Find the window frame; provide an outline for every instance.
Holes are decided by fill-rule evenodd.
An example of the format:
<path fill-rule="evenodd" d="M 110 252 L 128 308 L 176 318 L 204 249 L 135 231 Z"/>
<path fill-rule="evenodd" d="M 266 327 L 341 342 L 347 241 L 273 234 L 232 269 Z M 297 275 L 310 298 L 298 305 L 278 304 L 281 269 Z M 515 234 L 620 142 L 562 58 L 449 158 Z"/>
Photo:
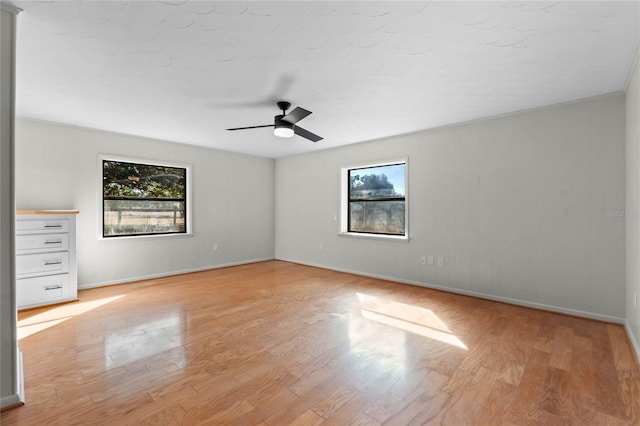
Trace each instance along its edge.
<path fill-rule="evenodd" d="M 344 236 L 368 238 L 409 241 L 409 235 L 409 161 L 408 157 L 391 160 L 356 164 L 341 168 L 341 196 L 340 209 L 341 213 L 340 218 L 340 228 L 339 235 Z M 350 223 L 351 219 L 350 214 L 350 171 L 355 170 L 395 165 L 404 164 L 404 181 L 405 186 L 404 199 L 405 207 L 404 211 L 405 217 L 404 235 L 394 234 L 350 231 Z M 396 199 L 388 199 L 393 202 Z"/>
<path fill-rule="evenodd" d="M 158 160 L 133 157 L 125 157 L 116 155 L 100 154 L 97 159 L 99 187 L 98 200 L 99 205 L 98 210 L 100 218 L 98 225 L 98 236 L 99 240 L 108 241 L 114 241 L 126 239 L 153 238 L 176 238 L 193 235 L 192 205 L 192 180 L 191 173 L 192 166 L 188 164 Z M 146 233 L 134 234 L 114 235 L 104 236 L 104 219 L 105 215 L 104 204 L 105 200 L 104 193 L 104 162 L 107 161 L 153 166 L 167 167 L 185 169 L 185 231 L 179 232 Z"/>

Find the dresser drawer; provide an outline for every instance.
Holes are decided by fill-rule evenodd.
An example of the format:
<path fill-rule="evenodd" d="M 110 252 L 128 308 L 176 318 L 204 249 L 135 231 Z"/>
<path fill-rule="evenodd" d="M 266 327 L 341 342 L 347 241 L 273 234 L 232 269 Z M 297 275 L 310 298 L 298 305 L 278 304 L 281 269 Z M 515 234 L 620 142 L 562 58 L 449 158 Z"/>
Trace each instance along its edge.
<path fill-rule="evenodd" d="M 69 219 L 38 219 L 36 220 L 20 220 L 16 221 L 16 233 L 19 234 L 44 233 L 59 233 L 63 232 L 65 233 L 69 231 Z"/>
<path fill-rule="evenodd" d="M 37 253 L 56 251 L 67 251 L 69 248 L 69 234 L 40 234 L 36 235 L 18 235 L 16 238 L 16 254 L 22 254 Z"/>
<path fill-rule="evenodd" d="M 56 252 L 54 253 L 28 254 L 16 256 L 16 277 L 18 278 L 48 274 L 64 273 L 69 272 L 69 252 Z"/>
<path fill-rule="evenodd" d="M 54 302 L 57 300 L 63 301 L 75 298 L 70 294 L 69 279 L 69 274 L 58 275 L 21 279 L 16 280 L 16 294 L 17 304 L 19 308 L 34 306 L 49 302 Z"/>

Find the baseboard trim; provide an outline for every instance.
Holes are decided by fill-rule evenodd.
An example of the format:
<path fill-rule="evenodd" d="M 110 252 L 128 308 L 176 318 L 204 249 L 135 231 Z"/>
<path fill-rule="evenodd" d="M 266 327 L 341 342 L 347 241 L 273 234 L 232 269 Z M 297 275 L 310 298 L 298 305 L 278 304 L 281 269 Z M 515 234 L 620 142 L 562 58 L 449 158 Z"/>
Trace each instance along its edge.
<path fill-rule="evenodd" d="M 469 296 L 531 308 L 596 320 L 606 322 L 625 325 L 625 319 L 617 317 L 550 305 L 522 300 L 509 298 L 461 289 L 436 285 L 422 282 L 375 274 L 354 270 L 307 262 L 295 259 L 281 258 L 276 259 L 293 263 L 357 275 L 405 284 L 418 286 L 462 295 Z"/>
<path fill-rule="evenodd" d="M 640 365 L 640 347 L 637 342 L 629 324 L 628 321 L 625 320 L 624 324 L 627 336 L 632 347 L 635 353 L 638 362 Z"/>
<path fill-rule="evenodd" d="M 117 280 L 100 282 L 96 283 L 79 284 L 77 289 L 81 290 L 107 286 L 127 283 L 151 279 L 167 277 L 171 276 L 204 271 L 248 264 L 274 260 L 273 256 L 272 257 L 264 258 L 253 259 L 216 265 L 212 265 L 201 267 L 155 274 L 133 277 Z"/>
<path fill-rule="evenodd" d="M 17 354 L 18 359 L 16 375 L 17 383 L 17 393 L 5 396 L 0 399 L 0 412 L 2 412 L 16 408 L 25 405 L 24 394 L 24 384 L 23 355 L 21 351 L 18 351 Z"/>
<path fill-rule="evenodd" d="M 22 401 L 20 395 L 18 393 L 10 395 L 0 398 L 0 412 L 4 412 L 24 405 L 24 401 Z"/>

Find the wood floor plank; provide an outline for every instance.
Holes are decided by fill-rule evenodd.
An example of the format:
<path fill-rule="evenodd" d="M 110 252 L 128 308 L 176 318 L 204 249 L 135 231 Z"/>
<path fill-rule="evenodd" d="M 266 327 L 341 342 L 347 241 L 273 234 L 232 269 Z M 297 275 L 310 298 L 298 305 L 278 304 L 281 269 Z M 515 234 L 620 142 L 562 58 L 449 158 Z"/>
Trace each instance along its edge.
<path fill-rule="evenodd" d="M 542 410 L 559 417 L 565 418 L 567 422 L 571 415 L 571 408 L 569 390 L 570 375 L 567 371 L 549 365 L 544 385 L 545 393 L 541 405 Z"/>
<path fill-rule="evenodd" d="M 552 344 L 551 357 L 549 365 L 556 368 L 566 371 L 570 371 L 572 363 L 571 356 L 572 358 L 572 339 L 573 333 L 571 328 L 561 326 L 556 328 L 554 339 Z"/>
<path fill-rule="evenodd" d="M 350 385 L 344 385 L 338 386 L 335 389 L 331 390 L 325 394 L 324 398 L 312 405 L 312 410 L 324 419 L 328 419 L 332 416 L 358 394 L 358 389 Z"/>
<path fill-rule="evenodd" d="M 359 425 L 378 426 L 380 423 L 376 421 L 364 412 L 369 408 L 371 401 L 367 395 L 362 394 L 358 394 L 353 398 L 352 398 L 343 405 L 335 412 L 327 418 L 324 424 L 333 426 L 352 425 Z"/>
<path fill-rule="evenodd" d="M 122 423 L 129 425 L 146 425 L 150 426 L 161 425 L 169 425 L 182 424 L 186 412 L 181 405 L 176 403 L 167 407 L 164 405 L 157 407 L 155 411 L 148 415 L 137 418 L 128 423 Z"/>
<path fill-rule="evenodd" d="M 24 354 L 26 405 L 1 413 L 1 425 L 142 424 L 329 425 L 431 424 L 436 425 L 516 425 L 529 424 L 640 425 L 640 369 L 622 326 L 402 284 L 278 261 L 259 263 L 80 291 L 80 301 L 61 306 L 40 308 L 19 313 L 19 325 L 26 334 L 18 343 Z M 40 331 L 34 332 L 36 324 L 44 324 Z"/>
<path fill-rule="evenodd" d="M 503 381 L 498 378 L 489 391 L 482 410 L 478 413 L 478 417 L 474 420 L 479 424 L 485 424 L 489 425 L 494 424 L 506 424 L 505 417 L 507 408 L 512 404 L 516 397 L 516 392 L 518 385 L 514 385 Z"/>
<path fill-rule="evenodd" d="M 316 426 L 324 423 L 324 419 L 313 411 L 311 410 L 307 410 L 300 416 L 288 425 L 291 426 Z"/>
<path fill-rule="evenodd" d="M 607 332 L 608 332 L 615 363 L 617 369 L 633 370 L 637 370 L 637 364 L 635 358 L 624 329 L 623 328 L 612 324 L 607 324 Z"/>
<path fill-rule="evenodd" d="M 625 369 L 618 370 L 618 376 L 621 387 L 622 396 L 624 400 L 625 416 L 632 424 L 640 424 L 640 374 L 637 368 L 632 371 Z"/>

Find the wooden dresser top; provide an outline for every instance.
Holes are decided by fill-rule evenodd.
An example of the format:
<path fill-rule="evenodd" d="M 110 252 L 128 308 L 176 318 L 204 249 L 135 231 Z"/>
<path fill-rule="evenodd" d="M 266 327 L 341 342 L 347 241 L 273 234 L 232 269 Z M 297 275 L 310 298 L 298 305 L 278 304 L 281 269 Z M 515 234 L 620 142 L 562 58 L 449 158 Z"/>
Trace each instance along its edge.
<path fill-rule="evenodd" d="M 34 214 L 38 215 L 57 214 L 55 215 L 68 214 L 79 214 L 79 210 L 17 210 L 16 213 L 18 215 L 34 215 Z"/>

